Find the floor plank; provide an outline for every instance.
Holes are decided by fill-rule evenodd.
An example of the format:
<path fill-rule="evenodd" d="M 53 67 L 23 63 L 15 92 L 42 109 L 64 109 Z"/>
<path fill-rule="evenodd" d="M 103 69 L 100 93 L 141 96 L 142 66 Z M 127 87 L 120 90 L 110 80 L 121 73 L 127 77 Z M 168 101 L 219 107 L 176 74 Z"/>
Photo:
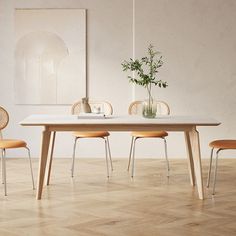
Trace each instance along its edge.
<path fill-rule="evenodd" d="M 31 186 L 30 172 L 27 159 L 7 159 L 7 170 L 8 196 L 4 197 L 2 185 L 2 194 L 0 194 L 0 235 L 9 236 L 29 235 L 62 236 L 71 236 L 76 235 L 87 236 L 91 235 L 104 236 L 119 236 L 123 235 L 148 236 L 156 235 L 171 236 L 181 236 L 186 235 L 190 236 L 205 235 L 211 236 L 230 235 L 236 235 L 236 170 L 236 160 L 232 159 L 220 160 L 216 192 L 214 199 L 207 189 L 205 201 L 198 200 L 197 189 L 190 186 L 186 159 L 170 160 L 171 173 L 169 179 L 165 177 L 166 172 L 164 160 L 146 159 L 138 159 L 136 163 L 136 173 L 135 178 L 131 179 L 129 174 L 126 170 L 127 159 L 118 159 L 114 161 L 114 170 L 110 179 L 106 179 L 105 161 L 101 159 L 77 159 L 75 165 L 75 177 L 70 179 L 70 159 L 53 159 L 51 186 L 45 187 L 41 201 L 35 200 L 35 193 Z M 203 159 L 203 171 L 204 183 L 206 184 L 208 161 Z M 34 158 L 33 163 L 35 177 L 37 173 L 38 160 Z"/>

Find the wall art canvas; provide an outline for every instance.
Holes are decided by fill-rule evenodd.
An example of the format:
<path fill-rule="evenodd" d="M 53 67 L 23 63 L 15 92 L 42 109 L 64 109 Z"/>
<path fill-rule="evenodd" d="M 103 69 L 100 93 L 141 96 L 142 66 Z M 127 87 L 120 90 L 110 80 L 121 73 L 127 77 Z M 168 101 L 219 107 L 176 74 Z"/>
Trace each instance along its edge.
<path fill-rule="evenodd" d="M 86 9 L 15 9 L 15 63 L 15 100 L 16 104 L 71 104 L 75 101 L 86 95 Z"/>

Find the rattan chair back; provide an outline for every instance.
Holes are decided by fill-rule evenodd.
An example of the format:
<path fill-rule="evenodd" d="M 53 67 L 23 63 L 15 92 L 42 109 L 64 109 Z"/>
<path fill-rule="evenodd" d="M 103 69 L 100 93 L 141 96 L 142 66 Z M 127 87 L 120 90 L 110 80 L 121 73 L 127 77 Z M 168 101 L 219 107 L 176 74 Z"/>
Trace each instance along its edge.
<path fill-rule="evenodd" d="M 4 129 L 8 124 L 9 120 L 9 116 L 7 111 L 2 107 L 0 105 L 0 131 Z"/>
<path fill-rule="evenodd" d="M 142 113 L 142 105 L 143 101 L 135 101 L 131 103 L 128 110 L 128 114 L 131 115 L 141 115 Z M 156 101 L 157 103 L 157 115 L 168 115 L 170 114 L 170 110 L 169 106 L 166 102 L 162 101 Z"/>
<path fill-rule="evenodd" d="M 99 111 L 100 113 L 104 113 L 106 115 L 111 115 L 113 114 L 113 110 L 112 106 L 109 102 L 103 101 L 90 101 L 88 102 L 91 108 L 92 112 L 96 112 L 95 113 Z M 79 114 L 79 113 L 83 112 L 82 105 L 82 101 L 79 101 L 73 104 L 71 109 L 71 113 L 75 115 L 75 114 Z"/>

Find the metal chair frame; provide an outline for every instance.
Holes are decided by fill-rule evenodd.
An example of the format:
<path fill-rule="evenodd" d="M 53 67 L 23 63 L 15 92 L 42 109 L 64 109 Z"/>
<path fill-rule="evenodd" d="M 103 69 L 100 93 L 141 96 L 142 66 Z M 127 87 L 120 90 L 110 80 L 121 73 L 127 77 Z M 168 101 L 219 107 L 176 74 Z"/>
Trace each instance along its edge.
<path fill-rule="evenodd" d="M 214 149 L 218 149 L 216 151 L 215 158 L 214 175 L 213 182 L 212 195 L 215 195 L 216 182 L 218 166 L 218 160 L 220 152 L 224 150 L 236 150 L 236 140 L 234 139 L 221 139 L 217 140 L 211 141 L 209 145 L 212 149 L 211 148 L 210 161 L 208 173 L 207 184 L 207 186 L 205 187 L 209 188 L 210 184 L 211 174 L 212 164 L 214 153 Z"/>
<path fill-rule="evenodd" d="M 110 163 L 110 167 L 112 172 L 113 170 L 113 165 L 111 155 L 109 140 L 108 136 L 104 137 L 75 137 L 74 142 L 72 160 L 71 173 L 71 177 L 74 177 L 74 173 L 75 155 L 76 151 L 77 141 L 82 138 L 99 138 L 104 140 L 105 145 L 106 163 L 107 175 L 108 179 L 110 175 L 109 166 L 109 161 Z M 100 105 L 104 106 L 104 114 L 108 115 L 112 115 L 113 114 L 113 110 L 112 106 L 109 102 L 103 101 L 89 101 L 89 104 L 92 105 Z M 78 114 L 80 113 L 82 109 L 81 108 L 82 103 L 83 102 L 79 101 L 74 104 L 73 104 L 71 112 L 73 113 L 71 114 Z M 108 162 L 108 158 L 109 156 L 109 160 Z"/>
<path fill-rule="evenodd" d="M 220 151 L 224 150 L 226 149 L 219 148 L 216 152 L 215 164 L 214 171 L 213 187 L 212 191 L 212 195 L 215 195 L 216 178 L 217 176 L 218 163 L 218 159 Z M 211 173 L 212 165 L 212 161 L 213 157 L 214 147 L 211 149 L 210 162 L 208 173 L 207 184 L 207 188 L 209 188 L 210 184 Z"/>
<path fill-rule="evenodd" d="M 108 179 L 110 175 L 109 167 L 109 163 L 110 162 L 111 171 L 113 171 L 113 167 L 110 148 L 109 142 L 109 138 L 107 137 L 94 137 L 96 138 L 100 138 L 104 140 L 105 144 L 105 148 L 106 162 L 107 175 Z M 83 139 L 80 137 L 75 137 L 74 142 L 73 153 L 72 160 L 71 173 L 71 177 L 74 177 L 74 170 L 75 156 L 76 148 L 78 139 Z M 108 162 L 108 155 L 109 156 L 109 160 Z"/>
<path fill-rule="evenodd" d="M 168 157 L 167 148 L 167 142 L 165 138 L 166 137 L 135 137 L 133 136 L 131 140 L 130 150 L 127 171 L 129 171 L 131 162 L 131 157 L 132 159 L 132 170 L 131 175 L 132 179 L 134 177 L 135 157 L 135 152 L 136 142 L 138 139 L 147 138 L 156 138 L 163 139 L 164 143 L 165 156 L 167 173 L 167 177 L 171 176 L 169 174 L 170 170 Z M 131 103 L 128 110 L 129 115 L 137 114 L 137 107 L 141 105 L 142 103 L 142 101 L 135 101 Z M 170 109 L 167 103 L 163 101 L 157 101 L 157 104 L 162 105 L 166 108 L 166 114 L 164 115 L 169 115 L 170 113 Z M 135 112 L 134 114 L 133 109 L 135 106 Z"/>
<path fill-rule="evenodd" d="M 9 149 L 7 148 L 2 148 L 1 151 L 1 164 L 2 178 L 2 182 L 4 185 L 4 191 L 6 197 L 7 195 L 7 189 L 6 172 L 6 149 Z M 0 140 L 4 138 L 3 137 L 1 131 L 2 130 L 8 125 L 9 121 L 9 115 L 7 111 L 2 107 L 0 106 L 1 117 L 0 118 Z M 34 179 L 32 166 L 30 150 L 27 146 L 21 148 L 25 148 L 28 152 L 29 163 L 30 165 L 31 174 L 33 189 L 35 189 Z M 5 121 L 3 122 L 5 123 L 1 123 L 1 120 Z M 18 148 L 17 146 L 16 148 Z"/>

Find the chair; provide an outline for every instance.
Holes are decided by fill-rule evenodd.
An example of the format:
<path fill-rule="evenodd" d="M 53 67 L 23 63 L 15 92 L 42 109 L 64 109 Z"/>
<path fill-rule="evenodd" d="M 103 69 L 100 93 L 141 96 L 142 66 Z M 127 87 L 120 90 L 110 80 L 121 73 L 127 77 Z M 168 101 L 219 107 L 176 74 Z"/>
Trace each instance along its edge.
<path fill-rule="evenodd" d="M 85 138 L 100 138 L 104 140 L 105 144 L 106 163 L 107 173 L 107 177 L 109 177 L 109 166 L 108 155 L 110 162 L 111 170 L 113 170 L 110 147 L 109 143 L 109 139 L 110 133 L 106 131 L 95 131 L 91 132 L 87 131 L 79 131 L 72 133 L 75 137 L 74 143 L 72 160 L 71 177 L 75 176 L 74 175 L 74 168 L 75 156 L 76 146 L 78 139 Z M 91 108 L 92 112 L 95 111 L 100 111 L 98 112 L 103 113 L 106 115 L 112 115 L 113 113 L 113 109 L 110 103 L 103 101 L 89 101 L 89 104 Z M 71 112 L 73 114 L 78 114 L 82 112 L 82 103 L 83 102 L 79 101 L 74 104 L 73 104 Z"/>
<path fill-rule="evenodd" d="M 169 177 L 169 164 L 167 152 L 167 144 L 166 139 L 165 137 L 169 134 L 165 131 L 141 131 L 139 132 L 132 132 L 131 135 L 132 136 L 131 143 L 130 151 L 129 155 L 128 170 L 129 171 L 131 160 L 131 156 L 132 158 L 132 172 L 131 177 L 135 176 L 134 175 L 134 168 L 135 150 L 136 140 L 144 138 L 156 138 L 164 140 L 165 156 L 167 168 L 167 177 Z M 135 101 L 130 104 L 128 111 L 129 115 L 138 115 L 142 114 L 142 101 Z M 167 103 L 166 103 L 162 101 L 157 101 L 157 113 L 160 115 L 169 115 L 170 113 L 170 109 Z"/>
<path fill-rule="evenodd" d="M 214 149 L 217 149 L 216 153 L 215 164 L 214 174 L 213 187 L 212 193 L 213 195 L 215 194 L 215 190 L 216 180 L 217 172 L 218 162 L 219 152 L 223 150 L 236 149 L 236 140 L 214 140 L 208 145 L 212 148 L 211 151 L 210 162 L 208 174 L 207 184 L 207 188 L 209 188 L 210 183 L 211 171 L 212 165 L 212 161 Z"/>
<path fill-rule="evenodd" d="M 32 168 L 32 166 L 30 154 L 30 150 L 27 146 L 26 142 L 22 140 L 10 139 L 3 139 L 2 133 L 1 132 L 8 124 L 9 120 L 9 116 L 6 110 L 2 107 L 0 107 L 0 147 L 2 155 L 1 159 L 2 169 L 2 182 L 4 185 L 5 196 L 7 196 L 7 192 L 6 173 L 6 159 L 5 161 L 6 155 L 6 150 L 8 149 L 19 148 L 23 148 L 27 149 L 28 153 L 29 161 L 30 165 L 33 188 L 34 189 L 35 189 L 33 173 Z"/>

